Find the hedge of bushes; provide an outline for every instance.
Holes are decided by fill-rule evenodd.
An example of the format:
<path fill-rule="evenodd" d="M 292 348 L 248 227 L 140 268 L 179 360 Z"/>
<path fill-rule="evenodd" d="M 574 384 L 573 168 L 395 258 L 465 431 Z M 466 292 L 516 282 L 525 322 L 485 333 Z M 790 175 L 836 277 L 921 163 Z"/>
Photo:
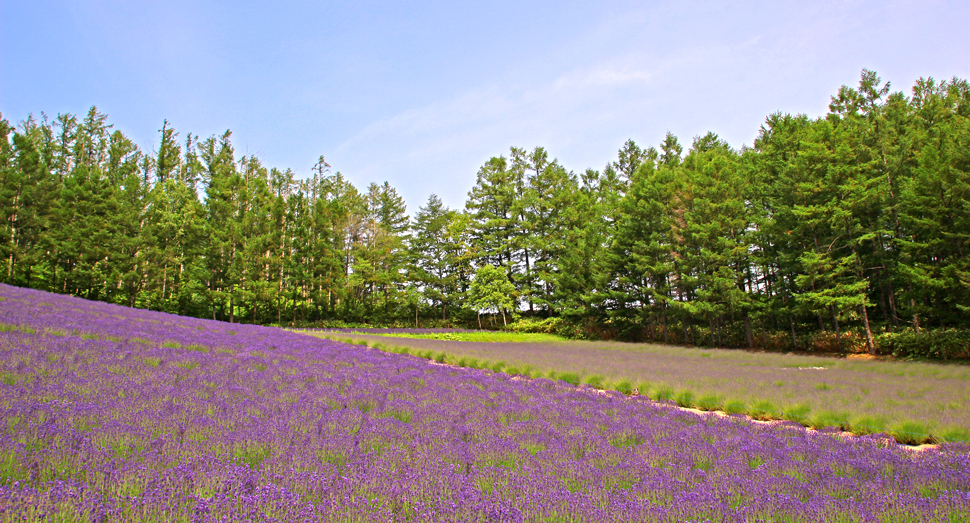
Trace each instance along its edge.
<path fill-rule="evenodd" d="M 534 333 L 555 334 L 570 339 L 589 339 L 592 337 L 588 330 L 583 326 L 571 323 L 560 317 L 551 317 L 543 319 L 529 318 L 522 318 L 507 326 L 505 330 L 513 332 L 526 333 Z"/>
<path fill-rule="evenodd" d="M 923 330 L 917 334 L 914 330 L 907 330 L 883 333 L 876 337 L 878 349 L 881 354 L 890 354 L 896 358 L 917 359 L 934 359 L 943 360 L 970 359 L 970 330 L 945 329 L 929 330 Z"/>
<path fill-rule="evenodd" d="M 970 330 L 947 329 L 923 330 L 918 333 L 913 330 L 904 330 L 882 333 L 875 336 L 877 352 L 882 355 L 889 355 L 903 359 L 970 360 Z M 798 351 L 837 354 L 859 354 L 868 352 L 865 336 L 860 333 L 850 331 L 841 333 L 841 339 L 837 338 L 834 332 L 822 332 L 798 337 Z M 584 339 L 599 338 L 587 326 L 577 325 L 557 316 L 543 319 L 523 318 L 507 326 L 506 330 L 514 332 L 555 334 L 571 339 Z M 793 350 L 791 335 L 786 332 L 759 333 L 755 337 L 755 349 L 762 350 L 784 352 Z"/>

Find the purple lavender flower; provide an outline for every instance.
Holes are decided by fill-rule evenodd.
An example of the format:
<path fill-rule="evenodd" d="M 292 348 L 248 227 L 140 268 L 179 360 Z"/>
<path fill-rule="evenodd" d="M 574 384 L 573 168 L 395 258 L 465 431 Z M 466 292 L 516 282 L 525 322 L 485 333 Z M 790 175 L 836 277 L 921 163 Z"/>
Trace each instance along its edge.
<path fill-rule="evenodd" d="M 177 317 L 0 285 L 0 521 L 504 521 L 958 521 L 970 518 L 970 454 L 964 445 L 912 452 L 881 436 L 847 437 L 808 430 L 790 423 L 758 426 L 742 419 L 690 413 L 643 399 L 579 390 L 549 379 L 524 380 L 485 371 L 429 365 L 425 360 L 380 352 L 274 329 Z"/>

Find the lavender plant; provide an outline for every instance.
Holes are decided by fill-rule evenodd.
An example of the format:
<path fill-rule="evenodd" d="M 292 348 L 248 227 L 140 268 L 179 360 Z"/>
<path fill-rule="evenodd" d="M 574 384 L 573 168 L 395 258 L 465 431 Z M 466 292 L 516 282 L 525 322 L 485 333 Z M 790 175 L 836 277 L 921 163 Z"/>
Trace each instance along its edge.
<path fill-rule="evenodd" d="M 526 379 L 485 370 L 434 365 L 423 359 L 361 348 L 275 329 L 188 319 L 0 285 L 0 495 L 0 521 L 388 521 L 795 521 L 970 521 L 970 455 L 966 446 L 948 445 L 915 453 L 880 435 L 856 438 L 809 430 L 791 423 L 756 425 L 742 419 L 692 413 L 661 404 L 546 379 Z"/>

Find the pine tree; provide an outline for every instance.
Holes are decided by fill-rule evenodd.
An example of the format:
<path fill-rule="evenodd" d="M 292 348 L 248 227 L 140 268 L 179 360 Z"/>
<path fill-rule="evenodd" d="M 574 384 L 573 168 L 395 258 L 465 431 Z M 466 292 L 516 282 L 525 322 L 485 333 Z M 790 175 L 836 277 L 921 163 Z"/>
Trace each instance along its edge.
<path fill-rule="evenodd" d="M 412 225 L 411 244 L 411 263 L 409 269 L 409 280 L 417 286 L 425 300 L 431 303 L 433 307 L 440 310 L 442 319 L 447 319 L 447 309 L 451 301 L 458 293 L 458 278 L 452 268 L 453 260 L 453 252 L 449 245 L 449 227 L 457 214 L 445 206 L 436 194 L 431 194 L 425 206 L 419 208 Z"/>
<path fill-rule="evenodd" d="M 549 161 L 547 152 L 542 147 L 538 147 L 526 155 L 524 150 L 513 148 L 513 171 L 522 172 L 525 182 L 522 188 L 517 211 L 521 225 L 517 243 L 521 261 L 525 268 L 519 287 L 526 298 L 532 313 L 534 305 L 542 307 L 548 316 L 561 307 L 557 299 L 561 271 L 559 264 L 567 249 L 567 232 L 575 226 L 578 216 L 574 213 L 579 193 L 576 177 L 560 165 L 556 159 Z"/>
<path fill-rule="evenodd" d="M 508 162 L 502 156 L 492 158 L 478 170 L 476 185 L 469 192 L 466 208 L 473 221 L 472 232 L 473 241 L 477 248 L 476 266 L 491 264 L 504 270 L 510 281 L 514 280 L 519 273 L 516 261 L 512 254 L 516 252 L 520 233 L 518 209 L 522 206 L 519 200 L 519 189 L 522 184 L 522 173 L 508 168 Z"/>

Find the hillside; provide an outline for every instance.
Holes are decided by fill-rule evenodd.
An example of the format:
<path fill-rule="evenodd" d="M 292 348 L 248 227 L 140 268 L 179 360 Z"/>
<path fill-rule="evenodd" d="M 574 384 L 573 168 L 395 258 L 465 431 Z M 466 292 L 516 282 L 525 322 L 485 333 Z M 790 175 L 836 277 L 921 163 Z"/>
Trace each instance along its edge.
<path fill-rule="evenodd" d="M 484 370 L 455 368 L 274 329 L 179 317 L 0 285 L 0 521 L 863 521 L 967 521 L 970 517 L 970 460 L 965 446 L 948 445 L 916 453 L 880 436 L 848 438 L 784 423 L 761 425 L 734 418 L 691 413 L 642 398 L 630 399 L 545 379 L 520 379 Z"/>

